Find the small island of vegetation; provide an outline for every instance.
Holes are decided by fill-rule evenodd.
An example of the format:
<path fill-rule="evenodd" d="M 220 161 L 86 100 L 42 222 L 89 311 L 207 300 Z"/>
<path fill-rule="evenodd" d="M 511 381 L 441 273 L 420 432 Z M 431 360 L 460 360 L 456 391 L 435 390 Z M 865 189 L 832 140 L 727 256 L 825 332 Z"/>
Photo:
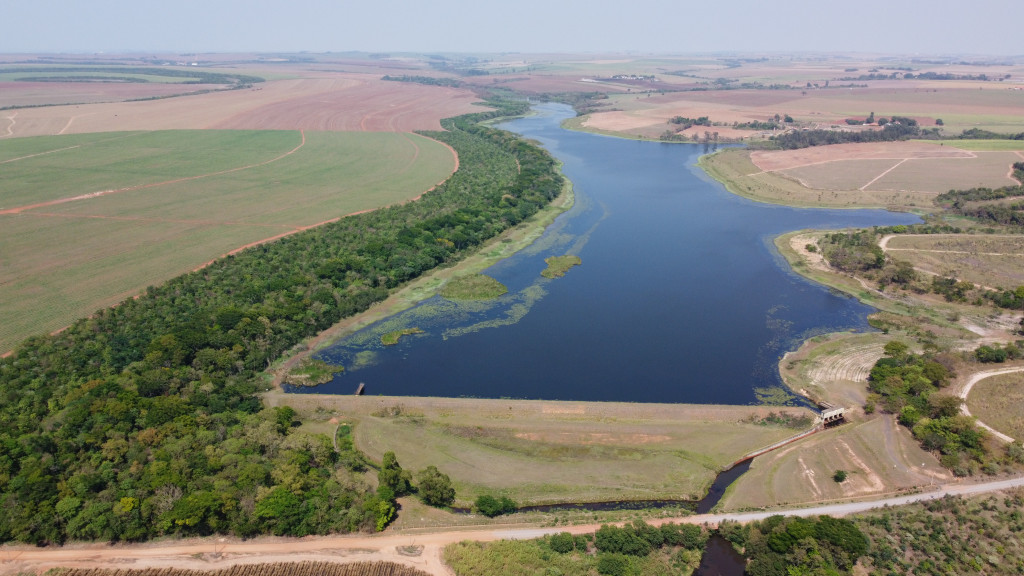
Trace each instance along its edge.
<path fill-rule="evenodd" d="M 570 255 L 548 257 L 545 260 L 548 266 L 545 270 L 541 272 L 541 275 L 547 278 L 558 278 L 564 276 L 567 271 L 573 267 L 581 264 L 580 256 Z"/>
<path fill-rule="evenodd" d="M 345 369 L 342 366 L 330 364 L 320 359 L 306 358 L 286 375 L 283 380 L 287 384 L 298 386 L 315 386 L 329 382 L 333 379 L 334 374 L 341 372 Z"/>
<path fill-rule="evenodd" d="M 482 274 L 471 274 L 454 278 L 443 287 L 440 293 L 442 297 L 452 300 L 488 300 L 500 297 L 509 291 L 506 286 L 493 278 Z"/>
<path fill-rule="evenodd" d="M 423 333 L 423 330 L 416 327 L 404 329 L 391 332 L 381 335 L 381 343 L 386 346 L 396 345 L 402 336 Z"/>

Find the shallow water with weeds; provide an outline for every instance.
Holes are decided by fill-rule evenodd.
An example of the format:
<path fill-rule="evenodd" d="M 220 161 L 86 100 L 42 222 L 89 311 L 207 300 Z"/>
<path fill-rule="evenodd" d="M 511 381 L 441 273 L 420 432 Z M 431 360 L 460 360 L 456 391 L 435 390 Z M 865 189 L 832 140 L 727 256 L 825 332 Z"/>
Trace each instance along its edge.
<path fill-rule="evenodd" d="M 364 382 L 367 394 L 430 396 L 737 404 L 793 401 L 781 388 L 777 359 L 812 335 L 841 330 L 870 330 L 865 317 L 872 309 L 795 275 L 776 251 L 771 240 L 782 232 L 804 228 L 836 228 L 917 222 L 916 216 L 873 210 L 812 210 L 760 204 L 731 195 L 694 165 L 704 146 L 631 141 L 562 130 L 558 124 L 573 113 L 562 105 L 543 105 L 537 115 L 507 123 L 502 127 L 539 141 L 564 163 L 563 171 L 574 183 L 576 202 L 536 243 L 483 271 L 509 288 L 505 295 L 488 301 L 451 301 L 437 296 L 347 337 L 318 353 L 318 357 L 346 368 L 332 382 L 302 393 L 349 393 Z M 576 255 L 583 261 L 560 278 L 543 278 L 546 257 Z M 381 335 L 414 327 L 423 330 L 384 348 Z"/>

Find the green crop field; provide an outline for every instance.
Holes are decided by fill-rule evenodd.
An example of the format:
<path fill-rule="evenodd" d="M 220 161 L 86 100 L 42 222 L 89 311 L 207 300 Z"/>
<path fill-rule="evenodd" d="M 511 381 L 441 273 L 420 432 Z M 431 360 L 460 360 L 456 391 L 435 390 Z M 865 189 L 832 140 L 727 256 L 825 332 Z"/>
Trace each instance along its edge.
<path fill-rule="evenodd" d="M 412 134 L 269 131 L 170 131 L 142 133 L 100 134 L 0 140 L 0 166 L 5 176 L 0 193 L 0 351 L 9 350 L 28 335 L 56 330 L 75 320 L 140 292 L 144 288 L 200 266 L 238 247 L 351 213 L 412 199 L 444 179 L 455 168 L 452 152 L 440 143 Z"/>

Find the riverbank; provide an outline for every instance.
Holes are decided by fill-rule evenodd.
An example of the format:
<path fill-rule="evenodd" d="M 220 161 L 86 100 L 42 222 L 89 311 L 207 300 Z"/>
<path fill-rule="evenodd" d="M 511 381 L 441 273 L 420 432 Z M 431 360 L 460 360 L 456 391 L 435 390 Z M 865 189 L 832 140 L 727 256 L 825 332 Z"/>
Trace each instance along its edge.
<path fill-rule="evenodd" d="M 402 312 L 438 294 L 448 281 L 456 277 L 479 273 L 496 263 L 511 256 L 534 243 L 557 217 L 573 207 L 575 200 L 572 182 L 566 178 L 562 192 L 555 200 L 515 227 L 508 230 L 486 243 L 477 251 L 451 266 L 436 269 L 407 284 L 384 300 L 364 312 L 345 319 L 326 330 L 302 342 L 275 362 L 267 372 L 272 387 L 279 387 L 287 373 L 301 361 L 333 343 L 374 323 Z"/>

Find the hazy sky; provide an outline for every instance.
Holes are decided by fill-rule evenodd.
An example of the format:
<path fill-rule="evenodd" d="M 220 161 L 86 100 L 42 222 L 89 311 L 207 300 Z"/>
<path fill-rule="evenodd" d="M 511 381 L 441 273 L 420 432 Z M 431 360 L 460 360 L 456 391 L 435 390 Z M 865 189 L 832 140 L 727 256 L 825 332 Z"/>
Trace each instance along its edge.
<path fill-rule="evenodd" d="M 0 52 L 205 52 L 342 51 L 577 52 L 840 51 L 939 54 L 958 53 L 1024 55 L 1024 39 L 1020 34 L 1020 0 L 614 0 L 418 0 L 200 0 L 1 0 Z"/>

